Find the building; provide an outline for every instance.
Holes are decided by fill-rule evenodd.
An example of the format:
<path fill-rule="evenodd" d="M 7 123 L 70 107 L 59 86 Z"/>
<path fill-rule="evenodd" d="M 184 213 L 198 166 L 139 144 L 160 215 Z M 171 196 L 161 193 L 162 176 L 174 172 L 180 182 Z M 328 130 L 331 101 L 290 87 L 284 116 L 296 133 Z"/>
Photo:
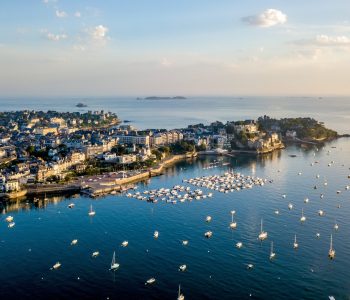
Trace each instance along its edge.
<path fill-rule="evenodd" d="M 119 144 L 132 144 L 144 146 L 149 146 L 150 144 L 150 136 L 148 135 L 143 136 L 133 135 L 118 135 L 118 134 L 115 136 L 118 140 Z"/>

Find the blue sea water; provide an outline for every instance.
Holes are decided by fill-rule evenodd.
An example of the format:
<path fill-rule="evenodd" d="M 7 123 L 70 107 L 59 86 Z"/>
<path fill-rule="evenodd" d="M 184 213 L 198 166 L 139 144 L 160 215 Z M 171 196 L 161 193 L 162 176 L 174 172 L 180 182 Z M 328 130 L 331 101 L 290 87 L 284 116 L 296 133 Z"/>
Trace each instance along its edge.
<path fill-rule="evenodd" d="M 242 98 L 236 97 L 190 97 L 185 100 L 138 100 L 134 97 L 74 98 L 49 98 L 0 98 L 1 110 L 14 110 L 25 109 L 71 111 L 103 110 L 115 112 L 123 120 L 129 120 L 140 129 L 153 128 L 164 128 L 169 129 L 187 127 L 187 125 L 201 122 L 205 124 L 218 120 L 223 122 L 257 118 L 263 115 L 279 118 L 286 117 L 312 117 L 323 122 L 329 127 L 343 133 L 350 133 L 350 99 L 345 97 L 326 97 L 322 98 L 314 97 L 246 97 Z M 81 101 L 89 106 L 86 108 L 78 108 L 74 106 Z"/>
<path fill-rule="evenodd" d="M 318 150 L 291 146 L 284 150 L 260 157 L 222 158 L 231 165 L 208 169 L 202 169 L 217 157 L 198 158 L 194 161 L 183 161 L 168 169 L 165 174 L 137 185 L 139 191 L 182 184 L 182 180 L 199 176 L 224 173 L 229 167 L 246 175 L 253 175 L 273 180 L 273 182 L 247 190 L 226 194 L 215 192 L 211 199 L 174 204 L 161 203 L 153 204 L 120 195 L 111 195 L 95 200 L 81 196 L 75 198 L 55 197 L 47 203 L 14 203 L 4 207 L 0 222 L 0 299 L 176 299 L 179 283 L 186 299 L 328 299 L 329 294 L 338 299 L 350 299 L 350 190 L 345 190 L 345 186 L 350 184 L 350 140 L 343 137 Z M 268 239 L 262 242 L 257 241 L 261 218 L 264 218 L 264 228 L 268 233 Z M 236 210 L 237 230 L 229 230 L 230 210 Z M 108 271 L 114 250 L 120 267 L 116 272 Z M 333 237 L 336 259 L 329 261 L 328 254 L 331 233 Z M 9 214 L 13 215 L 17 225 L 10 230 L 4 218 Z M 269 261 L 270 241 L 274 241 L 276 259 Z M 154 276 L 157 281 L 153 286 L 145 286 L 145 280 Z M 294 233 L 298 236 L 299 250 L 293 250 Z M 88 213 L 91 203 L 96 211 L 96 217 L 90 218 Z M 302 207 L 307 219 L 303 225 L 299 222 Z M 58 261 L 62 263 L 62 268 L 53 271 L 49 269 Z M 185 272 L 178 272 L 178 266 L 185 263 L 189 269 Z M 204 233 L 208 230 L 214 231 L 211 239 L 204 239 Z M 120 245 L 123 240 L 129 240 L 129 246 L 123 249 Z M 237 241 L 244 242 L 241 250 L 234 247 Z M 100 256 L 93 259 L 91 255 L 93 251 L 100 251 Z M 206 215 L 212 215 L 212 222 L 205 223 Z M 319 209 L 325 210 L 325 216 L 321 217 L 317 214 Z M 180 242 L 186 238 L 190 243 L 185 247 Z M 294 203 L 294 210 L 288 210 L 288 202 Z M 159 230 L 159 238 L 155 240 L 152 233 Z M 79 239 L 76 246 L 69 245 L 73 239 Z M 254 264 L 252 271 L 245 268 L 248 263 Z M 335 220 L 339 225 L 339 231 L 333 229 Z M 66 207 L 71 202 L 75 203 L 73 210 Z M 305 196 L 311 200 L 308 204 L 304 203 Z M 277 209 L 281 212 L 278 216 L 273 212 Z M 316 239 L 316 231 L 322 235 Z"/>

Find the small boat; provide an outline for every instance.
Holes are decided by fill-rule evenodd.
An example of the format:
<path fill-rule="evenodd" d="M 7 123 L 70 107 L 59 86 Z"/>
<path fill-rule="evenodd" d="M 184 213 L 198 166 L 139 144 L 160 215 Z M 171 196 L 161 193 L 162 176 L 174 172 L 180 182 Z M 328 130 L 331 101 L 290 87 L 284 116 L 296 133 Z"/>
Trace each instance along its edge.
<path fill-rule="evenodd" d="M 182 243 L 182 245 L 187 246 L 188 244 L 188 240 L 183 240 Z"/>
<path fill-rule="evenodd" d="M 72 208 L 76 205 L 74 203 L 70 203 L 68 206 L 68 208 Z"/>
<path fill-rule="evenodd" d="M 57 269 L 61 267 L 61 263 L 60 262 L 56 262 L 53 266 L 52 269 L 55 269 L 53 270 Z"/>
<path fill-rule="evenodd" d="M 188 267 L 184 264 L 179 266 L 179 271 L 180 271 L 184 272 L 187 268 Z"/>
<path fill-rule="evenodd" d="M 336 300 L 334 296 L 328 296 L 329 298 L 329 300 Z"/>
<path fill-rule="evenodd" d="M 259 236 L 258 234 L 258 239 L 261 241 L 265 240 L 267 238 L 268 234 L 268 233 L 263 230 L 263 221 L 261 218 L 261 228 Z"/>
<path fill-rule="evenodd" d="M 283 194 L 282 197 L 285 198 L 286 198 L 286 194 Z"/>
<path fill-rule="evenodd" d="M 94 216 L 96 213 L 93 209 L 91 204 L 90 209 L 90 210 L 88 214 L 90 216 Z"/>
<path fill-rule="evenodd" d="M 337 230 L 339 229 L 339 225 L 336 223 L 335 222 L 334 229 Z"/>
<path fill-rule="evenodd" d="M 324 211 L 323 210 L 319 210 L 318 212 L 319 216 L 324 216 Z"/>
<path fill-rule="evenodd" d="M 233 215 L 235 214 L 235 211 L 231 211 L 231 220 L 230 227 L 231 229 L 235 229 L 237 226 L 237 221 L 236 223 L 233 219 Z"/>
<path fill-rule="evenodd" d="M 273 250 L 273 242 L 271 242 L 270 258 L 270 260 L 275 258 L 276 254 Z"/>
<path fill-rule="evenodd" d="M 309 203 L 309 198 L 305 198 L 304 201 L 304 203 Z"/>
<path fill-rule="evenodd" d="M 304 216 L 303 209 L 302 210 L 302 215 L 300 219 L 301 222 L 305 222 L 306 221 L 306 217 Z"/>
<path fill-rule="evenodd" d="M 319 238 L 320 238 L 320 233 L 316 233 L 316 237 Z"/>
<path fill-rule="evenodd" d="M 237 242 L 236 244 L 236 248 L 240 249 L 241 247 L 242 249 L 243 243 L 241 242 Z"/>
<path fill-rule="evenodd" d="M 145 284 L 146 285 L 150 285 L 155 283 L 156 281 L 156 279 L 152 277 L 153 278 L 148 279 Z"/>
<path fill-rule="evenodd" d="M 78 239 L 74 239 L 73 241 L 72 239 L 71 245 L 76 245 L 78 243 Z"/>
<path fill-rule="evenodd" d="M 114 270 L 113 271 L 118 269 L 120 265 L 117 263 L 116 264 L 115 255 L 115 251 L 114 251 L 111 264 L 110 270 Z"/>
<path fill-rule="evenodd" d="M 99 256 L 99 251 L 96 251 L 92 253 L 92 257 L 95 258 L 98 256 Z"/>
<path fill-rule="evenodd" d="M 181 289 L 179 284 L 179 287 L 177 300 L 184 300 L 185 298 L 183 294 L 181 293 Z"/>
<path fill-rule="evenodd" d="M 118 193 L 114 190 L 109 193 L 112 195 L 116 195 Z"/>
<path fill-rule="evenodd" d="M 127 242 L 126 240 L 122 242 L 121 246 L 123 247 L 127 247 L 128 245 L 128 240 Z"/>
<path fill-rule="evenodd" d="M 205 232 L 204 236 L 207 238 L 210 238 L 212 235 L 213 234 L 212 231 L 209 231 Z"/>
<path fill-rule="evenodd" d="M 14 218 L 11 216 L 7 216 L 5 220 L 10 223 L 13 222 Z"/>
<path fill-rule="evenodd" d="M 254 267 L 254 265 L 252 264 L 247 264 L 247 269 L 253 269 Z"/>
<path fill-rule="evenodd" d="M 15 222 L 12 222 L 8 224 L 9 229 L 10 228 L 13 228 L 15 226 Z"/>
<path fill-rule="evenodd" d="M 288 209 L 291 210 L 293 209 L 293 204 L 291 203 L 288 204 Z"/>
<path fill-rule="evenodd" d="M 206 222 L 211 222 L 212 218 L 211 216 L 207 216 L 206 218 Z"/>
<path fill-rule="evenodd" d="M 297 249 L 299 245 L 298 245 L 297 241 L 296 234 L 295 235 L 293 246 L 294 249 Z"/>
<path fill-rule="evenodd" d="M 331 235 L 330 243 L 330 247 L 329 251 L 328 256 L 330 259 L 334 259 L 335 257 L 335 251 L 333 247 L 332 233 Z"/>
<path fill-rule="evenodd" d="M 278 215 L 279 215 L 279 210 L 275 210 L 275 214 Z"/>
<path fill-rule="evenodd" d="M 154 237 L 156 240 L 159 236 L 159 232 L 157 231 L 155 231 L 153 237 L 154 235 Z"/>

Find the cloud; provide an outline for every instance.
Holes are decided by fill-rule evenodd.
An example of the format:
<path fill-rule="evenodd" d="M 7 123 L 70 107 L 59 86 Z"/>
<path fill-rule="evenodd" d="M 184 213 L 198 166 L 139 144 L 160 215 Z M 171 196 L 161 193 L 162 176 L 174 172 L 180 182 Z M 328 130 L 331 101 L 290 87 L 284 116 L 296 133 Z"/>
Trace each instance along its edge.
<path fill-rule="evenodd" d="M 317 35 L 315 38 L 309 39 L 298 40 L 293 43 L 300 46 L 312 46 L 319 47 L 323 46 L 324 47 L 332 47 L 345 48 L 350 47 L 350 38 L 346 36 L 330 36 L 322 34 L 321 35 Z"/>
<path fill-rule="evenodd" d="M 91 37 L 96 40 L 104 40 L 108 38 L 107 36 L 107 32 L 110 30 L 108 28 L 102 25 L 97 25 L 99 26 L 94 27 L 90 32 Z"/>
<path fill-rule="evenodd" d="M 163 67 L 169 67 L 173 65 L 173 63 L 166 58 L 164 57 L 163 59 L 162 57 L 161 64 Z"/>
<path fill-rule="evenodd" d="M 78 18 L 82 17 L 81 16 L 81 14 L 78 10 L 77 12 L 75 12 L 74 16 Z"/>
<path fill-rule="evenodd" d="M 56 10 L 55 12 L 56 16 L 60 18 L 64 18 L 68 16 L 66 12 L 64 11 Z"/>
<path fill-rule="evenodd" d="M 68 36 L 65 34 L 54 34 L 49 32 L 46 34 L 46 38 L 49 40 L 54 41 L 59 41 L 63 39 L 66 39 Z"/>
<path fill-rule="evenodd" d="M 242 21 L 250 25 L 260 27 L 266 27 L 264 28 L 271 27 L 277 25 L 286 23 L 287 21 L 287 15 L 280 11 L 281 10 L 273 9 L 268 9 L 263 12 L 262 13 L 257 15 L 249 16 L 243 18 Z"/>

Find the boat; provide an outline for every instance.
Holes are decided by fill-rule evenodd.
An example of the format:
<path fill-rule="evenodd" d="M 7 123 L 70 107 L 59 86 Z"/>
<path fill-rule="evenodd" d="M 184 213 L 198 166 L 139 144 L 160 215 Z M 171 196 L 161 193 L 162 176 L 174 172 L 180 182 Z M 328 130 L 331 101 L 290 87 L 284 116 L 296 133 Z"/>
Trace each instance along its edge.
<path fill-rule="evenodd" d="M 309 203 L 309 199 L 307 198 L 305 198 L 304 201 L 304 203 Z"/>
<path fill-rule="evenodd" d="M 288 209 L 291 210 L 293 209 L 293 204 L 291 203 L 288 204 Z"/>
<path fill-rule="evenodd" d="M 305 222 L 306 221 L 306 217 L 304 216 L 303 209 L 302 210 L 302 215 L 300 219 L 301 222 Z"/>
<path fill-rule="evenodd" d="M 320 233 L 316 233 L 316 237 L 319 238 L 320 238 Z"/>
<path fill-rule="evenodd" d="M 237 226 L 237 222 L 234 222 L 233 217 L 233 216 L 235 213 L 235 211 L 231 211 L 231 220 L 230 227 L 231 229 L 235 229 Z"/>
<path fill-rule="evenodd" d="M 154 237 L 156 240 L 159 236 L 159 232 L 157 231 L 155 231 L 153 237 L 154 235 Z"/>
<path fill-rule="evenodd" d="M 268 233 L 263 230 L 263 219 L 261 219 L 261 228 L 260 233 L 258 237 L 259 240 L 262 241 L 266 239 L 268 235 Z"/>
<path fill-rule="evenodd" d="M 271 240 L 271 245 L 270 256 L 270 260 L 275 258 L 276 254 L 273 250 L 273 243 Z"/>
<path fill-rule="evenodd" d="M 180 271 L 184 272 L 187 268 L 188 267 L 184 264 L 179 266 L 179 271 Z"/>
<path fill-rule="evenodd" d="M 93 209 L 91 204 L 90 209 L 90 210 L 88 214 L 90 216 L 94 216 L 96 213 Z"/>
<path fill-rule="evenodd" d="M 243 245 L 243 243 L 241 242 L 237 242 L 236 244 L 236 248 L 240 249 Z"/>
<path fill-rule="evenodd" d="M 337 230 L 339 229 L 339 225 L 335 222 L 334 229 Z"/>
<path fill-rule="evenodd" d="M 99 256 L 99 251 L 96 251 L 92 253 L 92 257 L 95 258 L 95 257 Z"/>
<path fill-rule="evenodd" d="M 7 216 L 5 220 L 10 223 L 13 222 L 14 218 L 13 217 L 9 215 L 10 216 Z"/>
<path fill-rule="evenodd" d="M 211 216 L 207 216 L 206 218 L 206 222 L 211 222 L 212 218 Z"/>
<path fill-rule="evenodd" d="M 68 208 L 72 208 L 76 205 L 74 203 L 70 203 L 68 206 Z"/>
<path fill-rule="evenodd" d="M 181 293 L 181 289 L 179 284 L 178 295 L 177 300 L 184 300 L 185 298 L 183 294 Z"/>
<path fill-rule="evenodd" d="M 155 283 L 156 281 L 156 279 L 152 277 L 153 278 L 148 279 L 145 284 L 146 285 L 150 285 Z"/>
<path fill-rule="evenodd" d="M 116 195 L 118 193 L 114 190 L 109 193 L 112 195 Z"/>
<path fill-rule="evenodd" d="M 296 234 L 295 235 L 293 246 L 294 249 L 297 249 L 299 245 L 298 245 L 297 241 Z"/>
<path fill-rule="evenodd" d="M 329 298 L 329 300 L 336 300 L 334 296 L 328 296 Z"/>
<path fill-rule="evenodd" d="M 254 267 L 254 265 L 252 264 L 247 264 L 247 269 L 253 269 Z"/>
<path fill-rule="evenodd" d="M 213 234 L 212 231 L 209 231 L 205 232 L 204 236 L 207 238 L 210 238 L 212 235 Z"/>
<path fill-rule="evenodd" d="M 279 215 L 279 210 L 275 210 L 275 214 L 278 215 Z"/>
<path fill-rule="evenodd" d="M 114 270 L 113 271 L 118 269 L 120 265 L 117 263 L 116 264 L 115 255 L 115 251 L 114 251 L 111 264 L 110 270 Z"/>
<path fill-rule="evenodd" d="M 71 245 L 76 245 L 78 243 L 78 239 L 74 239 L 73 241 L 72 239 Z"/>
<path fill-rule="evenodd" d="M 10 222 L 8 225 L 9 228 L 13 228 L 15 226 L 15 222 Z"/>
<path fill-rule="evenodd" d="M 126 240 L 122 242 L 121 246 L 123 247 L 127 247 L 128 245 L 128 240 L 127 242 Z"/>
<path fill-rule="evenodd" d="M 335 257 L 335 251 L 333 247 L 333 242 L 332 235 L 331 233 L 330 243 L 330 247 L 329 251 L 328 256 L 330 259 L 334 259 Z"/>
<path fill-rule="evenodd" d="M 188 240 L 183 240 L 182 243 L 182 245 L 186 246 L 187 244 L 188 246 Z"/>
<path fill-rule="evenodd" d="M 53 270 L 57 269 L 61 267 L 61 263 L 60 262 L 56 262 L 53 266 L 52 269 L 55 269 Z"/>
<path fill-rule="evenodd" d="M 319 216 L 323 216 L 324 215 L 324 211 L 323 210 L 319 210 L 318 212 Z"/>

